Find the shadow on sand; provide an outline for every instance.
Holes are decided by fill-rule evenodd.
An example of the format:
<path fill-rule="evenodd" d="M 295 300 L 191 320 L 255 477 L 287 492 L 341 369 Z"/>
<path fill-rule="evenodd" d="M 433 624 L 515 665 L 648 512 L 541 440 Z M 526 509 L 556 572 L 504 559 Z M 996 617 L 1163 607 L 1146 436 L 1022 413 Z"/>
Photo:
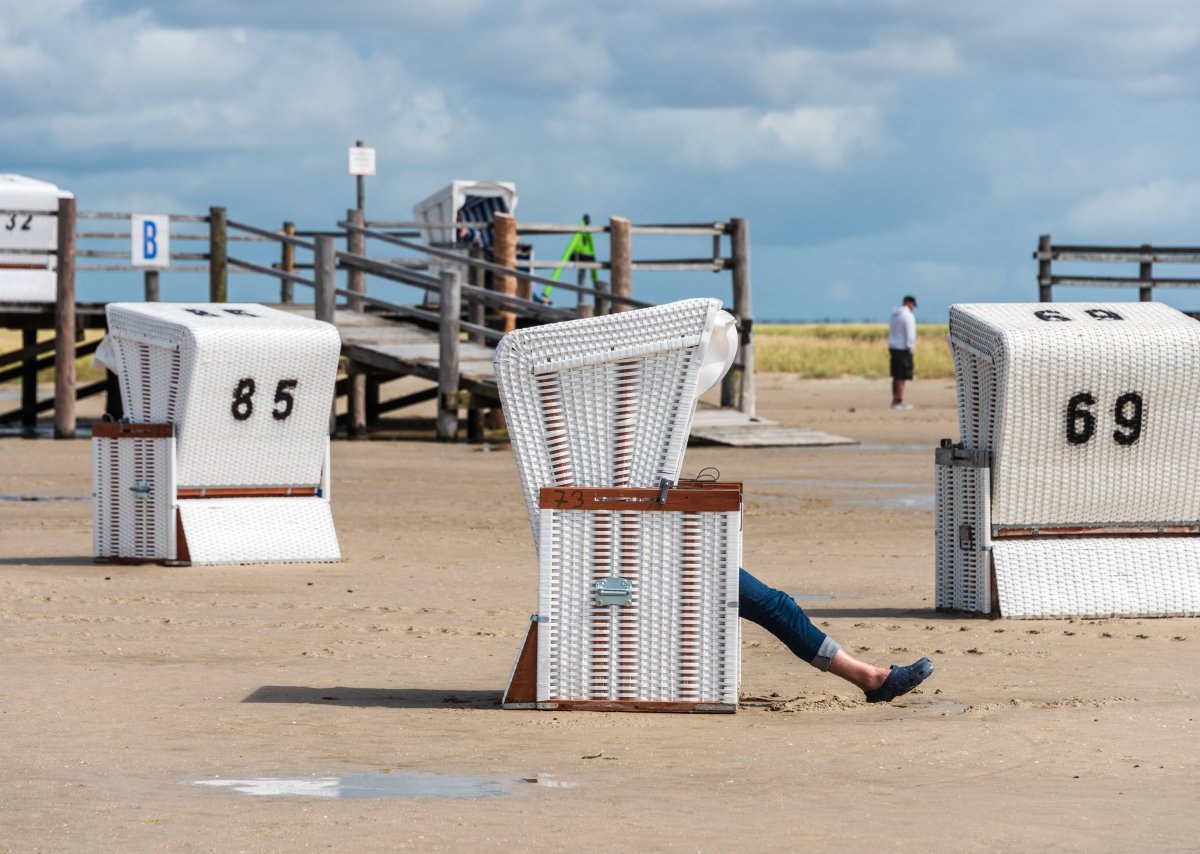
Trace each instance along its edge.
<path fill-rule="evenodd" d="M 283 703 L 359 707 L 403 708 L 415 709 L 462 708 L 482 709 L 499 707 L 501 691 L 458 690 L 450 689 L 374 688 L 333 687 L 323 688 L 300 686 L 268 686 L 258 689 L 244 699 L 243 703 Z"/>

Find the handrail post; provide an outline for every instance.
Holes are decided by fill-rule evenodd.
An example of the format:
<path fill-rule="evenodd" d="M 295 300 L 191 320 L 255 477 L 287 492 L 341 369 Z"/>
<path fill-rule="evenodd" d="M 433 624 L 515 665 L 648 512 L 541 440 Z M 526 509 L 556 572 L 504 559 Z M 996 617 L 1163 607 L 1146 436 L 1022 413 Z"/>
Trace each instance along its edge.
<path fill-rule="evenodd" d="M 76 251 L 75 242 L 76 218 L 76 200 L 72 197 L 59 199 L 57 219 L 57 260 L 55 322 L 55 438 L 74 438 L 76 427 L 76 325 L 75 282 Z"/>
<path fill-rule="evenodd" d="M 1152 301 L 1152 275 L 1152 260 L 1142 260 L 1139 265 L 1139 279 L 1147 283 L 1139 287 L 1139 301 L 1144 302 L 1148 302 Z M 1141 244 L 1140 249 L 1144 256 L 1150 256 L 1153 248 L 1148 244 Z"/>
<path fill-rule="evenodd" d="M 315 236 L 313 253 L 314 291 L 314 315 L 317 320 L 333 323 L 335 318 L 336 286 L 336 256 L 332 237 L 327 235 Z M 336 419 L 337 401 L 335 394 L 331 407 L 329 425 L 329 435 L 335 435 L 337 418 Z"/>
<path fill-rule="evenodd" d="M 515 217 L 510 214 L 498 212 L 494 215 L 493 226 L 493 250 L 495 263 L 510 268 L 516 268 L 517 227 Z M 513 275 L 493 275 L 496 292 L 508 295 L 516 295 L 516 280 Z M 516 316 L 514 312 L 505 310 L 499 313 L 502 321 L 501 330 L 506 333 L 516 329 Z"/>
<path fill-rule="evenodd" d="M 293 273 L 295 269 L 295 247 L 292 243 L 284 241 L 281 246 L 280 270 L 286 273 Z M 281 277 L 280 282 L 280 299 L 282 304 L 291 304 L 294 300 L 294 284 L 289 278 Z M 282 233 L 288 237 L 295 237 L 295 222 L 285 221 L 282 226 Z"/>
<path fill-rule="evenodd" d="M 735 407 L 751 418 L 756 418 L 756 395 L 754 366 L 753 317 L 751 301 L 751 288 L 749 234 L 748 220 L 734 217 L 729 223 L 730 229 L 733 294 L 732 312 L 738 320 L 739 351 L 735 363 L 722 382 L 721 405 L 725 407 Z"/>
<path fill-rule="evenodd" d="M 366 237 L 361 233 L 348 228 L 346 235 L 347 251 L 352 254 L 365 255 Z M 347 272 L 347 289 L 355 293 L 365 293 L 365 274 L 361 269 L 349 268 Z M 347 209 L 347 221 L 351 226 L 364 227 L 364 216 L 361 208 Z M 347 300 L 347 309 L 354 311 L 363 311 L 363 300 L 351 295 Z"/>
<path fill-rule="evenodd" d="M 350 439 L 357 439 L 365 437 L 367 433 L 366 424 L 367 420 L 366 407 L 367 390 L 366 385 L 367 376 L 351 364 L 347 371 L 347 434 Z M 365 255 L 366 237 L 361 233 L 347 227 L 346 234 L 347 252 L 357 255 Z M 365 292 L 365 273 L 360 269 L 349 267 L 347 271 L 347 289 L 356 294 Z M 347 222 L 353 226 L 364 227 L 364 215 L 361 207 L 347 210 Z M 352 311 L 363 311 L 363 301 L 354 295 L 347 298 L 347 308 Z"/>
<path fill-rule="evenodd" d="M 1038 246 L 1038 276 L 1039 302 L 1052 302 L 1052 282 L 1051 267 L 1052 263 L 1051 254 L 1052 249 L 1051 234 L 1039 235 Z"/>
<path fill-rule="evenodd" d="M 438 401 L 436 427 L 438 441 L 453 441 L 457 440 L 458 424 L 459 343 L 460 330 L 461 292 L 460 274 L 455 270 L 446 270 L 441 273 L 439 340 L 438 387 Z"/>
<path fill-rule="evenodd" d="M 485 439 L 486 422 L 484 410 L 476 406 L 468 409 L 467 417 L 468 442 L 481 442 Z M 486 322 L 486 305 L 475 298 L 467 301 L 466 310 L 468 322 L 478 327 L 483 327 Z M 468 284 L 483 289 L 486 274 L 483 269 L 472 265 L 468 269 Z M 467 332 L 467 340 L 474 343 L 486 344 L 486 337 L 481 333 Z M 484 260 L 485 253 L 482 248 L 473 246 L 469 252 L 470 258 Z"/>
<path fill-rule="evenodd" d="M 210 207 L 209 220 L 209 273 L 210 277 L 209 296 L 210 303 L 227 303 L 227 274 L 228 270 L 227 249 L 227 216 L 225 207 Z"/>
<path fill-rule="evenodd" d="M 610 286 L 609 291 L 613 297 L 632 298 L 631 223 L 629 219 L 613 215 L 610 219 L 609 235 L 610 239 Z M 631 310 L 627 303 L 614 301 L 610 304 L 611 312 L 621 312 Z"/>

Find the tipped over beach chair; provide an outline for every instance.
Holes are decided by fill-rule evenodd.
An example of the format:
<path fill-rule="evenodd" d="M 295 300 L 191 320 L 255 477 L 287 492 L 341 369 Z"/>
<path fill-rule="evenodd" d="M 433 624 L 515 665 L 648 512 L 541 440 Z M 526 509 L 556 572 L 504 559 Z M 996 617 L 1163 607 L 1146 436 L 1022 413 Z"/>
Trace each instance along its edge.
<path fill-rule="evenodd" d="M 740 657 L 737 600 L 741 547 L 741 484 L 678 482 L 698 396 L 721 377 L 734 359 L 737 343 L 734 322 L 717 300 L 693 299 L 635 311 L 520 330 L 505 336 L 494 353 L 497 380 L 539 561 L 539 605 L 503 701 L 510 708 L 700 711 L 733 711 L 736 707 Z"/>

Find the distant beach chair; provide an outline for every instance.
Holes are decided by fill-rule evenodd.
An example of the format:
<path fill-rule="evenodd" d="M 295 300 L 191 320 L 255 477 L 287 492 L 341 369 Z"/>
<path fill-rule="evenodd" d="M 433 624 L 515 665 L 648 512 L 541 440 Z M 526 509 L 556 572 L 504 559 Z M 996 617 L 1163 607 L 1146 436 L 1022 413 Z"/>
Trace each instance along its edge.
<path fill-rule="evenodd" d="M 495 351 L 496 376 L 539 561 L 539 609 L 506 692 L 505 706 L 522 708 L 732 711 L 736 708 L 740 656 L 737 598 L 741 548 L 741 484 L 678 484 L 686 445 L 699 395 L 721 377 L 732 362 L 738 344 L 733 321 L 716 300 L 693 299 L 635 311 L 520 330 L 505 336 Z"/>
<path fill-rule="evenodd" d="M 1200 396 L 1200 323 L 1172 308 L 1154 303 L 957 304 L 949 308 L 949 338 L 956 365 L 960 443 L 947 441 L 936 451 L 936 607 L 1026 618 L 1200 615 L 1200 427 L 1194 416 Z"/>
<path fill-rule="evenodd" d="M 256 304 L 113 303 L 106 306 L 109 333 L 96 356 L 118 375 L 127 422 L 98 424 L 93 427 L 96 495 L 94 553 L 98 559 L 175 561 L 197 564 L 330 561 L 341 559 L 329 504 L 328 429 L 341 341 L 334 326 Z"/>

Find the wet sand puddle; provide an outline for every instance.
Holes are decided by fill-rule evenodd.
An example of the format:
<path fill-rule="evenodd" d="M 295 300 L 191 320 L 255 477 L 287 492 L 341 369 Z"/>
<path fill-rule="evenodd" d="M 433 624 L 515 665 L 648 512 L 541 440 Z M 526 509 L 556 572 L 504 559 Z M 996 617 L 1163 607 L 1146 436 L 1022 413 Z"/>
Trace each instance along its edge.
<path fill-rule="evenodd" d="M 910 494 L 896 495 L 886 494 L 863 498 L 834 499 L 835 503 L 854 506 L 880 506 L 891 509 L 910 509 L 931 510 L 935 509 L 935 500 L 931 490 L 920 484 L 897 482 L 883 482 L 839 480 L 774 478 L 746 481 L 764 485 L 805 486 L 820 489 L 870 490 L 894 491 L 911 490 Z"/>
<path fill-rule="evenodd" d="M 266 777 L 243 779 L 220 779 L 187 781 L 186 785 L 228 789 L 244 794 L 260 796 L 311 797 L 353 799 L 430 797 L 447 798 L 487 798 L 510 795 L 519 784 L 531 784 L 551 788 L 571 788 L 575 785 L 545 774 L 511 780 L 440 774 L 420 771 L 407 771 L 372 774 L 359 774 L 342 777 L 308 777 L 290 778 Z"/>
<path fill-rule="evenodd" d="M 92 495 L 31 495 L 1 494 L 0 501 L 21 502 L 67 501 L 88 501 L 92 500 Z"/>

